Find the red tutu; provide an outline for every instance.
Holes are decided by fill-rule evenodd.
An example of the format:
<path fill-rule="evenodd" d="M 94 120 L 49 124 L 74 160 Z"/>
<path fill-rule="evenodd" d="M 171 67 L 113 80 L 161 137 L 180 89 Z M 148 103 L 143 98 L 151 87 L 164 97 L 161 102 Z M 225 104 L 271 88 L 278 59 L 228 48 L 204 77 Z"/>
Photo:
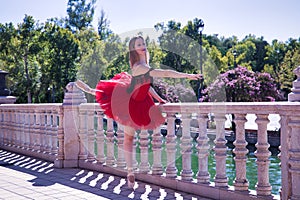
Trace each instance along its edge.
<path fill-rule="evenodd" d="M 107 117 L 114 119 L 117 122 L 123 125 L 132 127 L 136 129 L 154 129 L 162 124 L 165 120 L 161 113 L 160 109 L 154 102 L 152 97 L 149 92 L 151 78 L 148 73 L 136 77 L 132 77 L 129 73 L 123 72 L 116 75 L 110 80 L 101 81 L 97 84 L 96 89 L 96 100 L 100 105 Z"/>

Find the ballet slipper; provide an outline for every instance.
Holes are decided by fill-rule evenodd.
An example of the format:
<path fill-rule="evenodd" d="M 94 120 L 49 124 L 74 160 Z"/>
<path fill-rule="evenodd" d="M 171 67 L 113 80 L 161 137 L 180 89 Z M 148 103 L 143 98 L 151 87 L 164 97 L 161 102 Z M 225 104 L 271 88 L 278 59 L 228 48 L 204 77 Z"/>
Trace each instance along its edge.
<path fill-rule="evenodd" d="M 131 171 L 132 172 L 128 172 L 127 179 L 127 184 L 129 188 L 133 188 L 135 184 L 135 177 L 133 172 Z"/>

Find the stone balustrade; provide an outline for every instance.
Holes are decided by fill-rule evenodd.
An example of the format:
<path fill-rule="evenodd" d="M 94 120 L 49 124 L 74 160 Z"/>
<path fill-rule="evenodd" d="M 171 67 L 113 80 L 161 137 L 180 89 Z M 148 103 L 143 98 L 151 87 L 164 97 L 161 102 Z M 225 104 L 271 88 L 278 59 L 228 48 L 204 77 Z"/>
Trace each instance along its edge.
<path fill-rule="evenodd" d="M 279 198 L 271 193 L 272 185 L 269 181 L 269 144 L 267 138 L 267 126 L 269 122 L 268 114 L 278 114 L 281 118 L 280 122 L 281 130 L 281 144 L 280 151 L 282 184 L 280 194 L 281 199 L 300 199 L 300 102 L 250 102 L 248 103 L 169 103 L 162 106 L 162 110 L 166 117 L 166 123 L 156 130 L 140 131 L 136 134 L 135 143 L 134 165 L 136 169 L 136 179 L 154 184 L 161 185 L 196 194 L 216 199 L 274 199 Z M 56 167 L 78 167 L 126 177 L 126 165 L 123 152 L 124 130 L 122 126 L 106 118 L 98 104 L 87 103 L 83 93 L 77 90 L 70 84 L 63 104 L 6 104 L 0 105 L 0 148 L 44 159 L 49 161 L 53 161 Z M 249 189 L 249 182 L 247 178 L 247 152 L 245 134 L 246 114 L 255 114 L 257 127 L 258 127 L 256 149 L 257 181 L 255 191 Z M 226 153 L 227 149 L 225 135 L 225 114 L 235 114 L 236 138 L 234 145 L 235 179 L 233 185 L 229 185 L 226 170 Z M 208 135 L 207 128 L 208 117 L 210 113 L 214 114 L 216 124 L 214 146 L 215 174 L 212 182 L 210 178 L 208 157 L 209 153 Z M 182 122 L 182 134 L 180 138 L 176 135 L 175 117 L 179 115 Z M 196 173 L 192 169 L 192 156 L 197 156 L 198 164 Z M 190 134 L 196 131 L 199 136 L 194 140 Z M 179 157 L 181 157 L 181 168 L 176 167 Z M 166 137 L 161 134 L 162 130 L 167 131 Z M 196 121 L 197 126 L 193 127 Z"/>

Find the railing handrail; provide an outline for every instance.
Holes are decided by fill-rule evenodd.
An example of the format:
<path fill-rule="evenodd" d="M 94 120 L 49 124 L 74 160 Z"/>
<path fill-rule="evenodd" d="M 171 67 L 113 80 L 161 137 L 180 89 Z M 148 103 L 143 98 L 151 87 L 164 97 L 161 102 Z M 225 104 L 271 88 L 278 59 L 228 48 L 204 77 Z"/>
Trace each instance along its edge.
<path fill-rule="evenodd" d="M 91 155 L 91 146 L 81 146 L 86 141 L 91 145 L 95 139 L 102 142 L 114 139 L 115 135 L 105 136 L 94 134 L 103 131 L 103 127 L 99 127 L 96 131 L 87 124 L 80 124 L 80 120 L 89 115 L 95 115 L 98 120 L 103 120 L 103 110 L 95 103 L 68 104 L 54 103 L 50 104 L 0 104 L 0 147 L 9 150 L 28 154 L 55 162 L 57 167 L 70 167 L 74 166 L 85 167 L 96 170 L 100 170 L 118 175 L 125 176 L 125 172 L 113 166 L 115 162 L 124 167 L 124 161 L 119 150 L 119 158 L 114 158 L 114 152 L 110 152 L 111 165 L 107 165 L 105 155 Z M 300 129 L 300 102 L 232 102 L 208 103 L 168 103 L 162 106 L 162 110 L 165 114 L 168 121 L 173 126 L 174 113 L 182 113 L 184 126 L 188 126 L 191 114 L 196 112 L 199 125 L 198 149 L 201 162 L 205 162 L 207 151 L 207 132 L 200 128 L 200 123 L 205 124 L 207 120 L 207 114 L 212 113 L 216 114 L 217 125 L 216 152 L 217 158 L 216 165 L 222 166 L 225 158 L 222 154 L 226 151 L 224 141 L 224 114 L 235 114 L 237 126 L 236 152 L 236 166 L 243 166 L 246 146 L 245 140 L 242 135 L 246 114 L 254 114 L 258 116 L 257 122 L 259 126 L 259 141 L 257 145 L 258 150 L 256 155 L 258 159 L 258 166 L 262 169 L 266 169 L 264 162 L 268 160 L 267 143 L 265 136 L 268 114 L 279 114 L 281 118 L 281 158 L 282 180 L 281 199 L 298 198 L 299 193 L 291 186 L 296 184 L 300 185 L 299 169 L 300 147 L 298 134 Z M 180 176 L 187 181 L 180 181 L 175 179 L 174 165 L 168 166 L 164 171 L 158 160 L 154 160 L 154 172 L 158 175 L 150 179 L 149 174 L 138 174 L 137 178 L 158 184 L 163 183 L 171 184 L 176 180 L 178 190 L 186 184 L 190 184 L 190 167 Z M 229 190 L 221 186 L 227 186 L 227 180 L 224 176 L 222 167 L 217 169 L 216 186 L 220 186 L 218 195 L 214 194 L 209 197 L 220 198 L 221 193 Z M 269 198 L 270 187 L 267 180 L 261 179 L 258 183 L 258 193 Z M 187 142 L 191 140 L 187 134 L 183 132 L 183 147 L 188 151 L 183 153 L 183 162 L 190 162 L 188 150 L 192 147 Z M 152 145 L 154 145 L 157 154 L 161 154 L 161 136 L 155 133 L 159 130 L 154 130 Z M 242 183 L 246 172 L 237 175 L 235 189 L 245 191 L 249 187 Z M 166 139 L 168 143 L 166 150 L 169 156 L 173 155 L 174 138 L 171 134 Z M 204 166 L 199 166 L 199 170 L 198 182 L 207 182 L 207 172 Z M 147 148 L 149 143 L 147 133 L 144 132 L 142 148 Z M 72 112 L 71 116 L 76 120 L 71 126 L 65 116 L 67 112 Z M 199 185 L 188 185 L 189 189 L 202 187 L 207 188 L 213 186 Z M 118 144 L 121 145 L 123 132 L 118 132 Z M 73 144 L 79 150 L 68 151 L 69 146 Z M 245 198 L 245 193 L 236 192 L 237 196 Z M 150 170 L 148 164 L 144 163 L 144 168 Z M 168 131 L 172 132 L 172 127 L 168 125 Z M 256 197 L 248 194 L 249 199 Z M 72 136 L 66 136 L 73 130 Z M 73 138 L 80 136 L 78 141 Z M 166 179 L 161 174 L 166 173 Z M 94 160 L 98 161 L 96 167 Z M 59 122 L 54 122 L 56 117 Z M 39 141 L 34 137 L 39 136 Z M 149 162 L 145 160 L 141 162 Z"/>

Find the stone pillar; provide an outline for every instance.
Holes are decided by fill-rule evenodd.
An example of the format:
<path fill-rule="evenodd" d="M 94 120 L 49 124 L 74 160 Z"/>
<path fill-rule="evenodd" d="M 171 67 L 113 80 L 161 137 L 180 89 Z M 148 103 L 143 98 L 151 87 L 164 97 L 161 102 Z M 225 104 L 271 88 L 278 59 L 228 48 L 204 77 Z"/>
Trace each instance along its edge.
<path fill-rule="evenodd" d="M 215 185 L 218 187 L 224 187 L 228 186 L 228 179 L 226 175 L 226 156 L 227 149 L 225 135 L 225 130 L 224 126 L 226 118 L 225 119 L 225 114 L 221 112 L 222 113 L 217 113 L 215 114 L 216 128 L 216 134 L 215 145 L 214 149 L 215 153 L 216 166 Z"/>
<path fill-rule="evenodd" d="M 139 168 L 140 172 L 144 172 L 145 173 L 149 171 L 150 167 L 148 157 L 148 149 L 150 141 L 149 140 L 149 134 L 147 130 L 141 130 L 140 134 L 139 132 L 140 141 L 139 139 L 140 145 L 140 164 Z"/>
<path fill-rule="evenodd" d="M 162 158 L 161 160 L 162 150 L 162 143 L 163 139 L 161 134 L 161 130 L 159 126 L 158 128 L 155 129 L 153 134 L 152 137 L 152 143 L 153 155 L 153 159 L 152 174 L 157 175 L 162 175 L 163 173 Z"/>
<path fill-rule="evenodd" d="M 198 113 L 199 133 L 199 135 L 197 139 L 198 159 L 198 170 L 197 177 L 198 183 L 204 183 L 208 184 L 209 183 L 209 179 L 210 177 L 208 171 L 208 163 L 209 149 L 210 147 L 208 143 L 209 139 L 207 136 L 207 124 L 208 118 L 207 114 Z"/>
<path fill-rule="evenodd" d="M 288 159 L 290 179 L 290 184 L 291 190 L 290 188 L 291 194 L 290 199 L 293 200 L 299 200 L 300 198 L 300 133 L 299 135 L 300 129 L 300 116 L 290 116 L 290 120 L 288 124 L 288 125 L 291 129 L 290 142 L 290 146 Z"/>
<path fill-rule="evenodd" d="M 178 171 L 175 164 L 176 158 L 176 144 L 175 125 L 175 113 L 167 113 L 167 130 L 168 132 L 166 138 L 166 146 L 167 158 L 166 177 L 169 178 L 175 179 L 177 176 L 177 171 Z"/>
<path fill-rule="evenodd" d="M 257 144 L 255 145 L 257 149 L 255 153 L 255 155 L 257 158 L 256 162 L 257 164 L 257 177 L 258 179 L 256 187 L 257 195 L 262 195 L 266 196 L 271 194 L 272 187 L 269 182 L 269 162 L 270 164 L 269 158 L 271 154 L 269 150 L 268 149 L 270 145 L 269 144 L 267 138 L 267 124 L 269 123 L 268 116 L 269 115 L 263 114 L 257 114 L 257 117 L 256 122 L 258 125 L 257 140 Z"/>
<path fill-rule="evenodd" d="M 193 179 L 193 172 L 191 168 L 191 164 L 192 144 L 192 139 L 190 133 L 190 124 L 191 118 L 189 113 L 182 113 L 182 121 L 183 127 L 181 141 L 180 148 L 181 146 L 182 162 L 182 167 L 181 176 L 182 180 L 187 181 L 192 181 Z"/>
<path fill-rule="evenodd" d="M 300 66 L 297 67 L 297 68 L 292 71 L 297 75 L 297 78 L 294 82 L 293 80 L 293 85 L 292 92 L 288 94 L 288 101 L 292 102 L 295 101 L 300 101 Z"/>
<path fill-rule="evenodd" d="M 64 158 L 63 167 L 65 168 L 74 167 L 78 167 L 79 145 L 79 133 L 78 128 L 79 118 L 78 120 L 79 112 L 79 107 L 81 103 L 86 103 L 87 101 L 83 92 L 78 89 L 73 82 L 70 82 L 66 87 L 67 91 L 65 94 L 63 102 L 63 109 L 64 115 L 63 119 L 64 143 Z"/>
<path fill-rule="evenodd" d="M 234 143 L 235 147 L 233 151 L 236 155 L 234 159 L 236 164 L 236 176 L 235 180 L 234 185 L 235 190 L 246 191 L 248 190 L 249 183 L 246 177 L 246 164 L 247 158 L 246 153 L 247 155 L 248 151 L 246 147 L 247 143 L 245 139 L 245 130 L 244 125 L 245 127 L 246 117 L 245 119 L 246 114 L 235 114 L 235 118 L 234 120 L 236 124 L 236 139 Z"/>

